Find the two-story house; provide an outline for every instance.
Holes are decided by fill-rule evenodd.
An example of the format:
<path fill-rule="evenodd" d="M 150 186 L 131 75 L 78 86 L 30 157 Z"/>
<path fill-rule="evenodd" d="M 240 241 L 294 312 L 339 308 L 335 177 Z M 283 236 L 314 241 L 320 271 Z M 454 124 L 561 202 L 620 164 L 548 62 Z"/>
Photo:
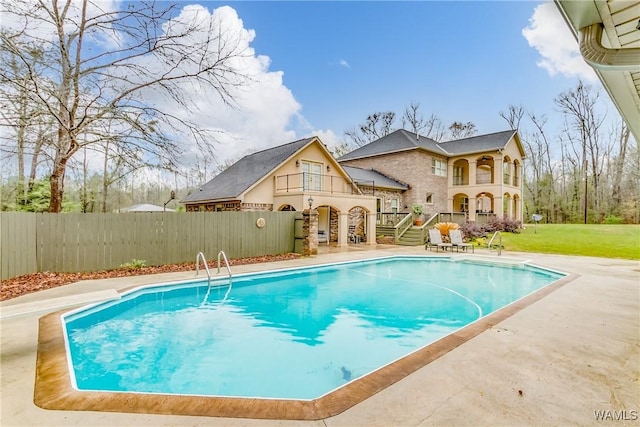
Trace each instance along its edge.
<path fill-rule="evenodd" d="M 371 170 L 397 181 L 406 183 L 407 187 L 387 194 L 377 193 L 378 212 L 410 212 L 412 204 L 421 204 L 427 217 L 440 213 L 463 213 L 467 221 L 476 221 L 486 216 L 508 217 L 522 220 L 522 176 L 525 153 L 516 130 L 511 130 L 439 143 L 429 138 L 400 129 L 338 158 L 338 162 L 344 167 L 355 167 Z"/>
<path fill-rule="evenodd" d="M 318 137 L 307 138 L 254 153 L 243 158 L 182 200 L 188 211 L 304 210 L 310 208 L 317 209 L 319 241 L 342 246 L 352 243 L 375 244 L 376 225 L 395 223 L 408 215 L 413 204 L 421 204 L 427 218 L 437 215 L 454 215 L 458 221 L 479 221 L 495 215 L 522 219 L 522 161 L 525 155 L 516 131 L 508 131 L 440 143 L 404 130 L 398 130 L 336 160 Z"/>

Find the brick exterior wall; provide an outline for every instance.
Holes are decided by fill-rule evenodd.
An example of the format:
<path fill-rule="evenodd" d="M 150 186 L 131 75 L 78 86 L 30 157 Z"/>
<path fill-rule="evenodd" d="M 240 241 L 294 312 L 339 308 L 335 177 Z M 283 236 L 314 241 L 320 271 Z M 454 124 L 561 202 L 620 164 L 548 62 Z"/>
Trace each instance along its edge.
<path fill-rule="evenodd" d="M 404 196 L 402 190 L 387 190 L 375 189 L 375 192 L 371 191 L 370 187 L 366 189 L 366 194 L 371 194 L 383 201 L 382 203 L 381 210 L 383 212 L 392 212 L 391 200 L 395 198 L 399 199 L 400 206 L 399 207 L 399 212 L 410 212 L 410 205 L 407 209 L 403 209 L 405 205 L 404 202 Z"/>
<path fill-rule="evenodd" d="M 186 212 L 196 212 L 200 211 L 215 212 L 218 207 L 222 209 L 218 211 L 273 211 L 273 204 L 257 203 L 242 203 L 239 201 L 228 201 L 226 202 L 222 202 L 199 204 L 192 204 L 186 205 Z"/>
<path fill-rule="evenodd" d="M 342 165 L 358 167 L 368 169 L 373 169 L 394 179 L 408 184 L 411 188 L 402 194 L 400 200 L 400 211 L 410 212 L 411 205 L 415 203 L 421 203 L 426 217 L 434 213 L 447 211 L 447 176 L 432 175 L 432 157 L 446 162 L 448 158 L 416 149 L 398 153 L 394 153 L 361 159 L 348 160 L 341 162 Z M 427 193 L 433 193 L 433 204 L 426 204 Z M 408 210 L 403 209 L 406 204 Z"/>
<path fill-rule="evenodd" d="M 273 204 L 259 203 L 242 203 L 242 207 L 241 210 L 244 211 L 273 211 Z"/>

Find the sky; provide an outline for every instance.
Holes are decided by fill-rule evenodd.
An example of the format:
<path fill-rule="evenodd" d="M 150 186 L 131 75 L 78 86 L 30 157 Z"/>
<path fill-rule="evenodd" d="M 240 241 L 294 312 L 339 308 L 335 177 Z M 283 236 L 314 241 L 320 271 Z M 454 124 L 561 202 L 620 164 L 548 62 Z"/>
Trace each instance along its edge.
<path fill-rule="evenodd" d="M 580 57 L 577 43 L 552 1 L 244 1 L 230 2 L 183 0 L 177 2 L 176 19 L 213 19 L 238 37 L 248 56 L 238 66 L 252 76 L 252 83 L 237 95 L 235 108 L 231 109 L 212 93 L 184 90 L 199 111 L 188 116 L 201 127 L 219 131 L 216 146 L 216 162 L 223 163 L 236 160 L 247 154 L 315 134 L 331 149 L 346 140 L 344 131 L 358 126 L 372 112 L 393 111 L 399 116 L 394 126 L 401 127 L 399 117 L 409 103 L 418 103 L 425 118 L 435 113 L 446 126 L 455 121 L 475 123 L 478 135 L 502 131 L 510 127 L 499 114 L 511 105 L 521 105 L 534 114 L 547 116 L 550 134 L 557 134 L 562 124 L 553 101 L 560 93 L 575 88 L 579 78 L 603 91 L 595 73 Z M 183 163 L 186 167 L 202 154 L 186 139 Z M 127 3 L 119 0 L 99 0 L 102 8 L 125 8 Z M 180 114 L 166 99 L 150 99 L 160 108 Z M 6 20 L 0 26 L 12 26 Z"/>
<path fill-rule="evenodd" d="M 247 2 L 230 3 L 245 26 L 257 34 L 252 45 L 257 54 L 269 56 L 271 70 L 283 71 L 283 83 L 301 105 L 300 113 L 306 120 L 307 126 L 341 135 L 344 130 L 360 123 L 373 111 L 401 111 L 411 101 L 419 102 L 426 113 L 435 112 L 446 124 L 455 121 L 473 121 L 482 133 L 502 130 L 506 125 L 497 113 L 513 102 L 546 109 L 557 94 L 572 84 L 574 79 L 539 67 L 540 54 L 523 35 L 523 30 L 532 26 L 532 18 L 539 2 L 520 1 L 504 2 L 493 1 L 447 2 L 426 1 L 420 2 Z M 575 45 L 569 30 L 561 27 L 553 30 L 565 30 L 563 36 Z M 552 30 L 537 25 L 533 35 Z M 545 7 L 559 16 L 552 3 Z"/>
<path fill-rule="evenodd" d="M 330 148 L 345 140 L 344 131 L 356 127 L 375 111 L 394 111 L 398 116 L 395 126 L 400 127 L 399 117 L 407 105 L 417 101 L 425 117 L 435 113 L 447 126 L 454 121 L 473 122 L 480 134 L 502 131 L 509 127 L 499 113 L 507 110 L 510 104 L 523 106 L 537 115 L 546 114 L 551 125 L 559 128 L 561 124 L 553 101 L 561 92 L 574 88 L 579 78 L 600 88 L 595 74 L 579 55 L 577 43 L 552 2 L 536 1 L 351 1 L 242 1 L 238 2 L 196 2 L 211 11 L 225 9 L 226 18 L 248 31 L 254 55 L 267 65 L 261 73 L 271 76 L 271 86 L 266 95 L 263 91 L 249 91 L 239 110 L 228 119 L 243 124 L 249 131 L 234 127 L 240 137 L 222 141 L 219 158 L 238 158 L 243 154 L 315 134 Z"/>

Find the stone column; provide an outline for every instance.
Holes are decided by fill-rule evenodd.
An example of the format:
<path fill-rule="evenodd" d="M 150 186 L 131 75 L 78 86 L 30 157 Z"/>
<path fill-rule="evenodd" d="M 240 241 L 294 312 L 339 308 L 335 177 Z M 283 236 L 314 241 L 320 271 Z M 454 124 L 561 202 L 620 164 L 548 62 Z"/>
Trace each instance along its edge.
<path fill-rule="evenodd" d="M 366 215 L 368 216 L 367 227 L 368 228 L 367 233 L 367 240 L 366 244 L 369 245 L 376 245 L 376 216 L 377 216 L 375 212 L 367 214 Z"/>
<path fill-rule="evenodd" d="M 348 240 L 348 212 L 338 212 L 338 238 L 337 247 L 344 247 L 348 246 L 349 241 Z"/>
<path fill-rule="evenodd" d="M 302 256 L 310 256 L 317 255 L 318 251 L 318 213 L 317 209 L 305 209 L 303 212 L 303 241 Z"/>

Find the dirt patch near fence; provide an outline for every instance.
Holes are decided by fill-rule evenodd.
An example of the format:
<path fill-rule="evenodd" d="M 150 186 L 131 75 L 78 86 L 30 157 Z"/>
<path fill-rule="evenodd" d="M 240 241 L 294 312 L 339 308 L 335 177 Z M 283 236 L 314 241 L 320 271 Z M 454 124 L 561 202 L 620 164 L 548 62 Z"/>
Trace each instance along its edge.
<path fill-rule="evenodd" d="M 60 273 L 44 272 L 25 275 L 1 281 L 0 290 L 0 301 L 7 300 L 23 295 L 84 280 L 88 280 L 152 274 L 173 272 L 190 271 L 195 269 L 194 262 L 178 264 L 157 266 L 148 266 L 137 268 L 122 268 L 111 270 L 95 272 L 69 273 Z M 231 266 L 295 259 L 300 258 L 299 254 L 290 253 L 287 254 L 234 259 L 228 260 Z M 209 267 L 216 268 L 218 263 L 211 261 Z"/>

